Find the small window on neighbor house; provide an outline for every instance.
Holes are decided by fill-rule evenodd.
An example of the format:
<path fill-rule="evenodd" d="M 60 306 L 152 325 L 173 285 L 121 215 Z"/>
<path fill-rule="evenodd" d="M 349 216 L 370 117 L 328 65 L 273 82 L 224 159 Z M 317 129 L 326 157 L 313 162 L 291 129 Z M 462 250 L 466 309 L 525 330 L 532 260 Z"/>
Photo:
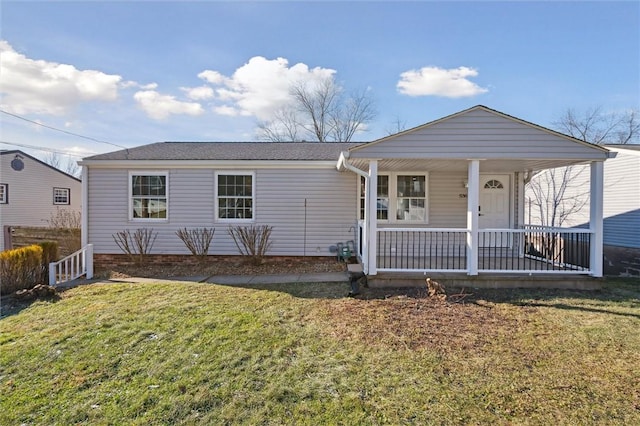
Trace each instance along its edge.
<path fill-rule="evenodd" d="M 8 184 L 0 184 L 0 204 L 7 204 L 8 202 Z"/>
<path fill-rule="evenodd" d="M 69 205 L 70 203 L 70 189 L 68 188 L 54 188 L 53 191 L 53 204 L 56 205 Z"/>
<path fill-rule="evenodd" d="M 132 173 L 130 176 L 130 192 L 131 196 L 130 215 L 130 219 L 160 219 L 165 220 L 168 218 L 167 213 L 167 173 L 152 173 L 138 174 Z"/>
<path fill-rule="evenodd" d="M 255 196 L 254 191 L 254 173 L 216 173 L 216 202 L 217 206 L 216 219 L 223 220 L 254 220 L 254 215 Z"/>

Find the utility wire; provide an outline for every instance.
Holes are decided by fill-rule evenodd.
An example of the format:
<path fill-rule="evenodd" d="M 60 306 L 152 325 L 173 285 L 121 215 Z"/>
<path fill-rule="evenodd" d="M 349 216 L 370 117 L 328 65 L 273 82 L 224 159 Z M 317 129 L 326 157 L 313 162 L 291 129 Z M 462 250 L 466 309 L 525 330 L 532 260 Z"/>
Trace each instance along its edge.
<path fill-rule="evenodd" d="M 74 136 L 90 140 L 95 142 L 102 143 L 121 148 L 128 149 L 127 147 L 109 142 L 100 140 L 90 137 L 60 129 L 40 123 L 26 118 L 0 109 L 0 112 L 19 119 L 53 130 L 57 131 Z"/>
<path fill-rule="evenodd" d="M 30 145 L 11 142 L 0 140 L 0 144 L 3 144 L 16 146 L 33 149 L 45 152 L 55 153 L 56 154 L 65 155 L 78 158 L 83 158 L 83 156 L 76 153 L 72 153 L 67 151 L 63 151 L 54 149 L 41 147 Z M 94 155 L 95 153 L 90 152 L 85 155 Z"/>

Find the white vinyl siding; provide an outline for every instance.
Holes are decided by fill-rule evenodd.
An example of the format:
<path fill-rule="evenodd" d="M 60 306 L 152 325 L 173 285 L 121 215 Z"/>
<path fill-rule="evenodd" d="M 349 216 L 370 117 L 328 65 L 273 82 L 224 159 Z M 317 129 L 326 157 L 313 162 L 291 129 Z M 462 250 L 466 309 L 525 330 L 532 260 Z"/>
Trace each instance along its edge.
<path fill-rule="evenodd" d="M 61 210 L 79 214 L 81 210 L 81 181 L 29 156 L 20 154 L 23 167 L 20 171 L 11 167 L 11 162 L 16 158 L 17 154 L 13 153 L 0 154 L 0 182 L 5 185 L 7 203 L 0 203 L 0 230 L 7 226 L 48 227 L 50 219 Z M 69 188 L 69 204 L 57 205 L 53 203 L 53 188 Z M 4 249 L 4 239 L 0 237 L 0 250 Z"/>
<path fill-rule="evenodd" d="M 588 146 L 534 126 L 481 109 L 475 109 L 453 117 L 400 134 L 389 140 L 383 140 L 350 151 L 350 159 L 367 158 L 399 159 L 404 158 L 458 159 L 481 158 L 485 159 L 560 158 L 585 158 L 602 159 L 602 153 Z"/>
<path fill-rule="evenodd" d="M 629 149 L 615 148 L 618 156 L 604 161 L 603 210 L 603 241 L 605 245 L 635 248 L 640 248 L 640 152 Z M 567 199 L 582 194 L 580 198 L 585 203 L 583 208 L 570 215 L 565 226 L 587 227 L 590 221 L 589 202 L 589 194 L 585 192 L 585 188 L 589 188 L 590 178 L 589 166 L 574 166 L 572 173 L 573 178 L 570 187 L 565 195 Z M 533 179 L 542 179 L 545 172 Z M 526 197 L 532 197 L 530 189 Z M 558 169 L 555 173 L 561 173 L 563 169 Z"/>
<path fill-rule="evenodd" d="M 337 243 L 355 239 L 357 186 L 353 174 L 339 172 L 334 168 L 299 169 L 285 169 L 257 168 L 253 170 L 255 206 L 253 222 L 247 224 L 273 226 L 272 247 L 267 255 L 286 256 L 332 256 L 329 247 Z M 242 223 L 221 223 L 216 220 L 215 191 L 216 172 L 223 174 L 228 171 L 199 168 L 176 168 L 167 171 L 169 220 L 150 223 L 132 223 L 128 221 L 127 184 L 128 170 L 91 167 L 88 174 L 88 191 L 90 195 L 88 206 L 89 223 L 88 242 L 94 244 L 95 253 L 121 254 L 111 235 L 124 229 L 151 228 L 158 234 L 152 250 L 153 254 L 190 254 L 175 232 L 181 228 L 207 227 L 216 229 L 209 254 L 218 255 L 238 255 L 238 250 L 227 231 L 229 225 L 242 225 Z"/>

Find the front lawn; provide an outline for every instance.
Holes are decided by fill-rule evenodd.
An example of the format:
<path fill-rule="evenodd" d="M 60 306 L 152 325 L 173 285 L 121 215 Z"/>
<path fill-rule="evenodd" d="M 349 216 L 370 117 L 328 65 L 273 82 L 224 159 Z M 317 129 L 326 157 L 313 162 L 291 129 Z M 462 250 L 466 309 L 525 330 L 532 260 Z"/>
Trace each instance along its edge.
<path fill-rule="evenodd" d="M 344 284 L 293 284 L 246 288 L 178 282 L 95 284 L 64 291 L 57 300 L 40 301 L 5 312 L 0 321 L 0 424 L 142 424 L 559 424 L 640 424 L 640 282 L 629 280 L 610 280 L 602 291 L 467 290 L 460 304 L 426 298 L 422 292 L 369 292 L 357 299 L 343 298 L 348 289 Z"/>

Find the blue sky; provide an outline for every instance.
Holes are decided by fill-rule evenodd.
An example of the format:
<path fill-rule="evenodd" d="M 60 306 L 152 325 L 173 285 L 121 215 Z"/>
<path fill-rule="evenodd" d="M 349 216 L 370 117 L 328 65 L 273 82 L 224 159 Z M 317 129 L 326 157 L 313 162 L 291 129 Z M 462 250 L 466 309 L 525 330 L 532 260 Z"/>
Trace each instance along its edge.
<path fill-rule="evenodd" d="M 293 79 L 310 81 L 330 74 L 348 90 L 366 90 L 376 101 L 378 114 L 367 130 L 354 138 L 364 141 L 386 136 L 399 120 L 406 129 L 479 104 L 549 127 L 570 107 L 580 111 L 599 106 L 608 112 L 640 107 L 640 2 L 192 2 L 4 1 L 1 10 L 0 104 L 3 111 L 56 128 L 127 147 L 162 141 L 256 141 L 256 121 L 269 118 L 275 109 L 287 103 L 287 83 Z M 6 114 L 0 114 L 2 143 L 0 149 L 22 149 L 41 158 L 48 153 L 19 145 L 37 146 L 81 157 L 118 148 L 45 128 Z"/>

